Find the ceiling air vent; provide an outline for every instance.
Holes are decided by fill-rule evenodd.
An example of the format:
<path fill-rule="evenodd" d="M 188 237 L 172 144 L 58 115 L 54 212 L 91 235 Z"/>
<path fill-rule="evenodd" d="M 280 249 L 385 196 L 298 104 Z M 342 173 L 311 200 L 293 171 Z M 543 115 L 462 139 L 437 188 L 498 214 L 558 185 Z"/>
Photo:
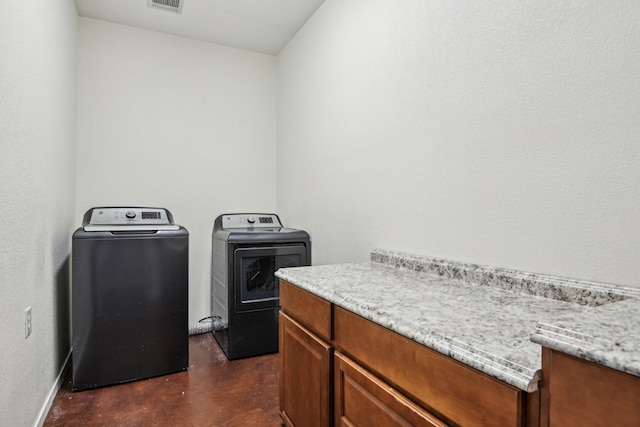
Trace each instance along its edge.
<path fill-rule="evenodd" d="M 148 0 L 148 7 L 156 7 L 161 8 L 166 10 L 170 10 L 177 13 L 181 13 L 182 8 L 185 0 Z"/>

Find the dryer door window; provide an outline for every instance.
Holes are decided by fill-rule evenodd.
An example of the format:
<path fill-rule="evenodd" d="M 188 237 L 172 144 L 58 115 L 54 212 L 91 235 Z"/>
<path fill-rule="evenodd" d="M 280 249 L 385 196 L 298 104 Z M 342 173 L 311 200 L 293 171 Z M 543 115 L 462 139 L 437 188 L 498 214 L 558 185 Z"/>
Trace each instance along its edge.
<path fill-rule="evenodd" d="M 282 247 L 248 248 L 236 249 L 235 254 L 236 269 L 235 292 L 235 305 L 237 310 L 249 310 L 269 306 L 279 306 L 279 294 L 278 279 L 273 274 L 280 268 L 306 265 L 306 248 L 302 246 L 284 246 Z"/>

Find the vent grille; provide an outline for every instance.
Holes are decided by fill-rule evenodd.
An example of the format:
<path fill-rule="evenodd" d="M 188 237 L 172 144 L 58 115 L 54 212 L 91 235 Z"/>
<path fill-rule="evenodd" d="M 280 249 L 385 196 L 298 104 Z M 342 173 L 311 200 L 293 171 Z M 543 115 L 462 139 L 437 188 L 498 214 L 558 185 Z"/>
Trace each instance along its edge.
<path fill-rule="evenodd" d="M 177 13 L 181 13 L 184 2 L 184 0 L 148 0 L 149 7 L 154 7 L 161 8 L 166 10 L 170 10 Z"/>

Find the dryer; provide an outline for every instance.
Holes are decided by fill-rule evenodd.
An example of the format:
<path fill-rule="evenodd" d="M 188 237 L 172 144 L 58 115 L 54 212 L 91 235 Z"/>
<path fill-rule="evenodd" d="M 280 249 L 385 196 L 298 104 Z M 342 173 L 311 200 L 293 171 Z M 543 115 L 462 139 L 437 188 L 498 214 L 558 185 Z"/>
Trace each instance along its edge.
<path fill-rule="evenodd" d="M 245 213 L 232 213 L 218 216 L 215 221 L 212 235 L 212 259 L 211 302 L 212 316 L 220 319 L 224 327 L 213 331 L 214 337 L 229 360 L 278 352 L 278 317 L 280 308 L 278 279 L 273 274 L 281 267 L 308 266 L 311 262 L 311 247 L 310 236 L 306 231 L 284 227 L 276 214 Z"/>

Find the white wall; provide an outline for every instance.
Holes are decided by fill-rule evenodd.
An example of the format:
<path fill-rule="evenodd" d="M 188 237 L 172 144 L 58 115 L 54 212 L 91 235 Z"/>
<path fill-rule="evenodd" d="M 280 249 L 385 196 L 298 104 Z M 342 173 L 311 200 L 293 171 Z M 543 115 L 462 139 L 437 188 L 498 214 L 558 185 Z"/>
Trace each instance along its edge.
<path fill-rule="evenodd" d="M 28 426 L 37 422 L 70 348 L 69 297 L 69 263 L 71 236 L 74 226 L 76 85 L 76 13 L 73 1 L 32 0 L 14 2 L 0 1 L 0 184 L 0 360 L 0 426 Z M 32 307 L 32 335 L 25 340 L 25 308 Z"/>
<path fill-rule="evenodd" d="M 380 247 L 458 260 L 640 287 L 640 114 L 640 3 L 636 1 L 516 2 L 505 0 L 479 2 L 440 0 L 327 0 L 278 57 L 278 210 L 290 226 L 307 228 L 312 235 L 315 264 L 366 260 L 371 248 Z"/>
<path fill-rule="evenodd" d="M 78 35 L 78 130 L 76 219 L 78 226 L 85 211 L 94 206 L 117 205 L 166 206 L 173 214 L 176 222 L 190 231 L 190 323 L 210 314 L 210 274 L 211 234 L 215 216 L 230 211 L 275 211 L 276 95 L 276 57 L 211 44 L 80 17 Z"/>

